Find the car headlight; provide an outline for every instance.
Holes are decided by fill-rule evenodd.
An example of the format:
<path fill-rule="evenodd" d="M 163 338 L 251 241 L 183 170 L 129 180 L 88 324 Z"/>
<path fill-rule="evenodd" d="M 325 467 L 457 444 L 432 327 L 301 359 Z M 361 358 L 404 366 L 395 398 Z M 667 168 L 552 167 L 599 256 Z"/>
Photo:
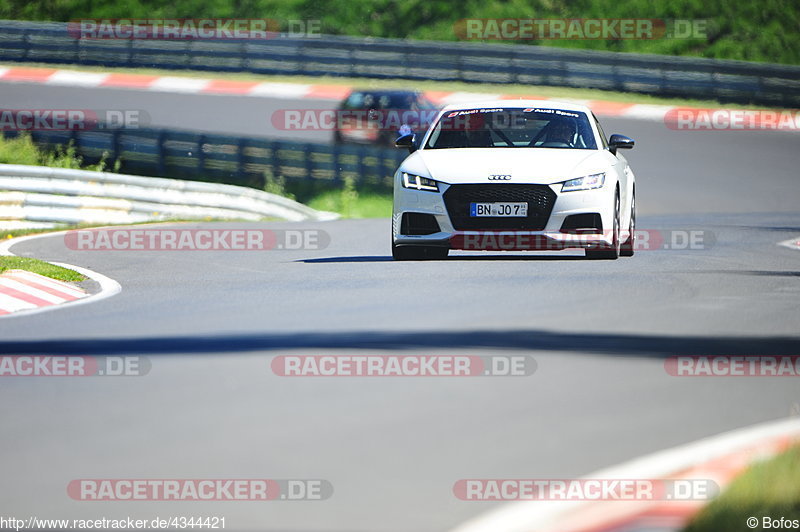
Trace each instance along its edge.
<path fill-rule="evenodd" d="M 597 173 L 570 180 L 563 183 L 562 192 L 585 190 L 600 188 L 604 185 L 605 173 Z"/>
<path fill-rule="evenodd" d="M 402 173 L 403 187 L 411 189 L 429 191 L 434 191 L 438 192 L 438 182 L 428 178 L 404 172 Z"/>

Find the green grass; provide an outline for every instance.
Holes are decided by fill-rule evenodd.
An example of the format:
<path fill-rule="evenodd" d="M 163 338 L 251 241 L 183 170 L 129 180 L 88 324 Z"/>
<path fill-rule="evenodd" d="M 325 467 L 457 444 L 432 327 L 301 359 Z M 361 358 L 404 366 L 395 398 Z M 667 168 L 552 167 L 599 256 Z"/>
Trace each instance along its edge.
<path fill-rule="evenodd" d="M 34 144 L 30 136 L 24 133 L 15 138 L 4 138 L 0 135 L 0 164 L 15 164 L 41 166 L 46 166 L 55 168 L 80 169 L 99 171 L 104 171 L 107 165 L 105 159 L 94 165 L 84 165 L 81 157 L 77 155 L 74 146 L 70 145 L 53 151 L 41 149 Z"/>
<path fill-rule="evenodd" d="M 273 76 L 245 73 L 147 69 L 143 68 L 113 68 L 78 65 L 58 65 L 58 68 L 90 72 L 114 72 L 160 76 L 222 79 L 240 81 L 294 83 L 301 84 L 334 85 L 367 89 L 380 89 L 385 88 L 439 91 L 495 93 L 555 99 L 559 98 L 583 100 L 596 100 L 635 104 L 663 105 L 707 108 L 721 106 L 717 100 L 668 98 L 653 96 L 645 94 L 588 89 L 512 84 L 448 82 L 395 79 L 379 79 L 339 77 Z M 16 66 L 39 67 L 50 66 L 40 63 L 6 63 L 1 66 L 12 68 Z M 754 106 L 725 103 L 725 108 L 740 109 L 748 109 Z"/>
<path fill-rule="evenodd" d="M 684 532 L 733 532 L 750 530 L 746 523 L 748 518 L 755 517 L 760 521 L 756 530 L 762 530 L 762 518 L 766 516 L 775 519 L 785 518 L 789 520 L 800 519 L 800 444 L 767 461 L 758 463 L 752 466 L 734 480 L 724 492 L 696 515 Z"/>
<path fill-rule="evenodd" d="M 314 195 L 308 200 L 307 204 L 314 209 L 339 213 L 343 218 L 382 218 L 391 216 L 392 208 L 392 193 L 366 190 L 359 191 L 355 188 L 352 181 L 348 180 L 341 189 L 328 190 L 319 192 Z"/>
<path fill-rule="evenodd" d="M 86 277 L 72 270 L 50 264 L 41 260 L 32 258 L 11 256 L 2 256 L 0 259 L 0 274 L 6 271 L 16 269 L 29 271 L 41 275 L 58 280 L 70 282 L 79 282 L 85 280 Z"/>
<path fill-rule="evenodd" d="M 345 179 L 343 186 L 335 187 L 328 184 L 311 183 L 303 181 L 293 182 L 280 176 L 276 177 L 267 176 L 264 190 L 305 204 L 317 210 L 339 213 L 344 218 L 381 218 L 391 216 L 392 208 L 392 192 L 384 186 L 376 185 L 364 185 L 356 189 L 353 179 Z"/>
<path fill-rule="evenodd" d="M 383 218 L 390 217 L 392 212 L 392 194 L 361 193 L 355 198 L 349 197 L 341 191 L 330 191 L 314 197 L 308 204 L 314 209 L 339 213 L 345 218 Z"/>
<path fill-rule="evenodd" d="M 0 230 L 0 239 L 9 239 L 29 235 L 49 232 L 58 231 L 71 228 L 72 227 L 58 227 L 54 228 L 47 228 L 25 229 L 4 230 Z"/>

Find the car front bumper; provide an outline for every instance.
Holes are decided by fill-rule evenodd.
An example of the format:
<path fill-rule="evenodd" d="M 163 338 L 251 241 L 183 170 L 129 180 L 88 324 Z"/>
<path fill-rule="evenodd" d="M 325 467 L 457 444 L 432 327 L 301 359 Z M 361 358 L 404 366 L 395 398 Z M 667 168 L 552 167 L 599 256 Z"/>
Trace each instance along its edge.
<path fill-rule="evenodd" d="M 454 227 L 445 199 L 445 194 L 450 186 L 442 183 L 439 192 L 421 191 L 404 188 L 396 179 L 394 188 L 393 239 L 395 245 L 448 247 L 452 249 L 475 250 L 559 250 L 571 248 L 593 248 L 611 245 L 613 238 L 612 231 L 614 215 L 613 184 L 606 183 L 601 189 L 561 193 L 561 183 L 549 185 L 526 185 L 532 187 L 548 187 L 555 197 L 549 215 L 536 230 L 513 227 L 513 219 L 505 219 L 502 228 L 479 228 L 466 230 Z M 401 221 L 404 213 L 415 213 L 433 216 L 440 230 L 429 234 L 401 234 Z M 572 215 L 599 215 L 601 226 L 597 231 L 573 233 L 561 231 L 566 219 Z M 486 223 L 489 227 L 497 223 Z M 493 186 L 482 183 L 484 187 Z"/>

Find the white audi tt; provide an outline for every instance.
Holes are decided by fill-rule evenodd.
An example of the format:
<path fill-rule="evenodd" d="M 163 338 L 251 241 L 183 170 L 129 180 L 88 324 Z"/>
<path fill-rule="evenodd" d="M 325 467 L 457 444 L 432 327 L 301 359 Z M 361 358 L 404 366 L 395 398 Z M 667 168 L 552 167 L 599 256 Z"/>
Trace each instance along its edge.
<path fill-rule="evenodd" d="M 443 109 L 427 132 L 418 136 L 411 134 L 397 138 L 396 146 L 411 151 L 395 173 L 392 227 L 392 254 L 397 261 L 445 258 L 450 249 L 475 250 L 559 250 L 569 248 L 584 248 L 587 257 L 611 259 L 633 255 L 636 210 L 634 173 L 618 150 L 632 148 L 635 141 L 622 135 L 613 135 L 607 140 L 594 114 L 583 105 L 531 100 L 501 100 L 468 105 L 451 105 Z"/>

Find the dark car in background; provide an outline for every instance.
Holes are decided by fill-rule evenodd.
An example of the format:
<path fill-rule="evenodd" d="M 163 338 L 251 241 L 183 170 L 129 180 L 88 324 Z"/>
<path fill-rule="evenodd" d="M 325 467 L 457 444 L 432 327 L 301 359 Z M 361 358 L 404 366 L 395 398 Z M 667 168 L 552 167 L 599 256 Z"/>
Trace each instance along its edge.
<path fill-rule="evenodd" d="M 424 132 L 436 116 L 438 108 L 422 92 L 410 90 L 353 90 L 342 102 L 337 111 L 337 120 L 333 137 L 334 143 L 343 143 L 366 144 L 393 147 L 396 139 L 400 136 L 413 132 Z"/>

